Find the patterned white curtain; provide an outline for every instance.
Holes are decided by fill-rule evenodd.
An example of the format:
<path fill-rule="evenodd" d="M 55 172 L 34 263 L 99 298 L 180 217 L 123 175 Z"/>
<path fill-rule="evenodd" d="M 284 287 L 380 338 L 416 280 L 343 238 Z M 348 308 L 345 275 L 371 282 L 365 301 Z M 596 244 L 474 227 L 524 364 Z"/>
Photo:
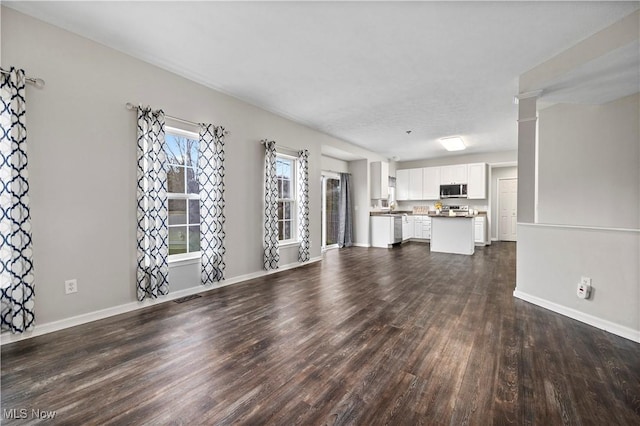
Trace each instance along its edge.
<path fill-rule="evenodd" d="M 262 140 L 265 146 L 265 204 L 264 227 L 264 270 L 277 269 L 280 258 L 279 253 L 278 226 L 278 181 L 276 173 L 276 143 L 273 141 Z"/>
<path fill-rule="evenodd" d="M 165 134 L 164 130 L 165 118 L 162 110 L 153 111 L 148 107 L 144 108 L 140 107 L 138 111 L 137 175 L 137 298 L 141 301 L 148 297 L 155 298 L 168 293 L 168 230 L 167 163 L 165 149 Z"/>
<path fill-rule="evenodd" d="M 224 138 L 227 133 L 223 127 L 209 124 L 201 124 L 199 135 L 199 149 L 198 172 L 200 188 L 200 243 L 202 284 L 206 285 L 223 280 L 225 265 L 224 260 L 225 248 L 224 244 L 225 232 L 224 228 L 225 218 L 224 179 L 225 175 L 224 160 Z"/>
<path fill-rule="evenodd" d="M 34 286 L 31 225 L 29 205 L 29 191 L 27 161 L 27 148 L 25 90 L 25 71 L 11 67 L 8 72 L 4 70 L 0 75 L 0 96 L 1 100 L 0 129 L 0 272 L 1 306 L 1 322 L 2 330 L 9 330 L 13 333 L 20 333 L 33 329 L 35 320 L 34 305 Z"/>
<path fill-rule="evenodd" d="M 309 154 L 308 150 L 302 150 L 298 152 L 298 180 L 299 184 L 298 215 L 298 234 L 300 243 L 298 257 L 299 262 L 308 262 L 310 258 L 309 223 L 309 193 L 308 170 L 308 160 Z"/>

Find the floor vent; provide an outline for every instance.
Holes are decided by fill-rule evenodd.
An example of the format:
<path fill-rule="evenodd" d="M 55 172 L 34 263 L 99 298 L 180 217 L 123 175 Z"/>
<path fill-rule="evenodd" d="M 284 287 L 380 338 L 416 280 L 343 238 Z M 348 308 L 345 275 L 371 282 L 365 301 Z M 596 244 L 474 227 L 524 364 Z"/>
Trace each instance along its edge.
<path fill-rule="evenodd" d="M 202 297 L 202 296 L 198 294 L 193 294 L 195 295 L 190 295 L 185 297 L 179 298 L 174 300 L 175 303 L 182 303 L 195 299 Z"/>

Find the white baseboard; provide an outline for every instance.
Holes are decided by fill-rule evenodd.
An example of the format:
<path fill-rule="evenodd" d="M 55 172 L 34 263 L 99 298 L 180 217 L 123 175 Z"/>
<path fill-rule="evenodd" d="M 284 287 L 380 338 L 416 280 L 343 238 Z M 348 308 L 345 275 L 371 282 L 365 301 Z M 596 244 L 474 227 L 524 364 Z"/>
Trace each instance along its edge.
<path fill-rule="evenodd" d="M 353 246 L 356 247 L 369 248 L 372 247 L 368 244 L 358 243 L 354 243 Z"/>
<path fill-rule="evenodd" d="M 628 327 L 617 324 L 574 309 L 522 292 L 515 289 L 513 295 L 517 298 L 560 314 L 603 330 L 624 338 L 640 343 L 640 330 L 635 330 Z"/>
<path fill-rule="evenodd" d="M 164 303 L 190 295 L 207 292 L 215 289 L 239 283 L 256 278 L 300 267 L 323 260 L 321 255 L 310 259 L 308 262 L 302 263 L 297 262 L 281 266 L 277 269 L 269 271 L 259 271 L 235 277 L 222 281 L 211 286 L 198 286 L 172 292 L 158 299 L 147 299 L 141 302 L 135 301 L 112 307 L 79 315 L 72 317 L 43 324 L 36 325 L 33 331 L 29 331 L 21 334 L 13 334 L 9 332 L 2 332 L 0 335 L 0 345 L 6 344 L 42 335 L 83 324 L 159 304 Z"/>

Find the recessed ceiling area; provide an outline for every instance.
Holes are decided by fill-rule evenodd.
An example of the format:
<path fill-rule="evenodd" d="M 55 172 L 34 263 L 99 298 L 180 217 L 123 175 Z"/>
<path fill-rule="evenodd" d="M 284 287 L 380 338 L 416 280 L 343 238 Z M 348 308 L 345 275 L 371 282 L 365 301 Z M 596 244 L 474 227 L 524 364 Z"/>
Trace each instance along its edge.
<path fill-rule="evenodd" d="M 546 83 L 540 101 L 541 108 L 560 102 L 567 103 L 596 104 L 603 104 L 636 93 L 640 90 L 640 43 L 636 41 L 599 57 L 573 69 L 569 72 L 556 79 Z"/>
<path fill-rule="evenodd" d="M 518 91 L 518 76 L 626 16 L 640 7 L 637 2 L 246 2 L 6 2 L 2 4 L 78 34 L 318 130 L 387 157 L 404 161 L 448 156 L 438 139 L 461 135 L 466 145 L 465 155 L 517 149 L 517 106 L 511 101 Z M 556 81 L 556 91 L 573 90 L 568 81 Z M 590 69 L 605 71 L 603 62 Z M 584 78 L 578 69 L 574 78 Z"/>

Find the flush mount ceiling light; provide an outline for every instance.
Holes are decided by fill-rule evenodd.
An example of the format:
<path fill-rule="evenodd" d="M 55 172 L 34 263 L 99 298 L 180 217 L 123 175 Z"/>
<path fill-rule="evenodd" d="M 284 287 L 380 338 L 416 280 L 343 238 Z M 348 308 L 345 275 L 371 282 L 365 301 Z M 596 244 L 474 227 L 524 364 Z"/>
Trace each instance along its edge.
<path fill-rule="evenodd" d="M 460 137 L 449 137 L 447 138 L 442 138 L 441 137 L 440 142 L 444 147 L 447 151 L 458 151 L 466 149 L 466 147 L 463 141 Z"/>

